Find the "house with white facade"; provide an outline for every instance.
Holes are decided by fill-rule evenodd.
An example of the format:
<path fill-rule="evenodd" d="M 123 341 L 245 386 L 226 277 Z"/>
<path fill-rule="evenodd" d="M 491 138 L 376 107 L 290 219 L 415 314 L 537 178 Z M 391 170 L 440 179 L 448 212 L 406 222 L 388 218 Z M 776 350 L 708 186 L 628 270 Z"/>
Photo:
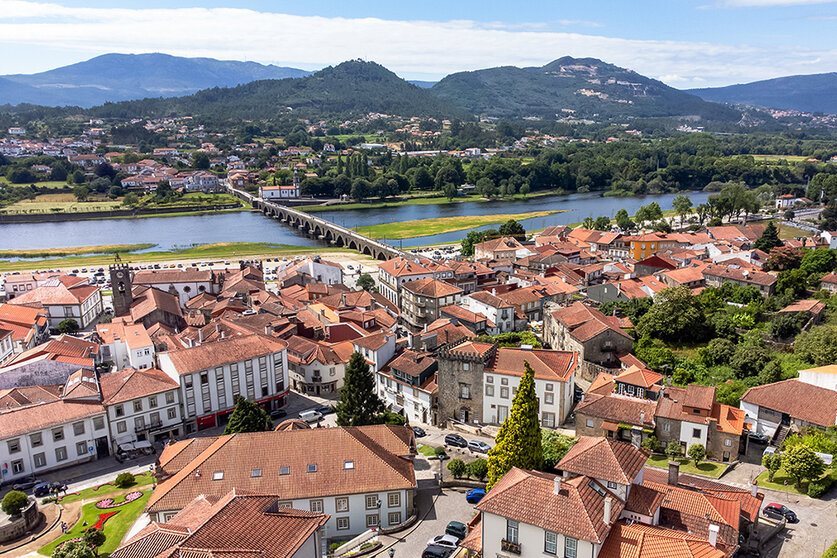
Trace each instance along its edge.
<path fill-rule="evenodd" d="M 413 432 L 406 426 L 375 425 L 349 428 L 305 428 L 189 439 L 169 445 L 160 456 L 158 470 L 163 479 L 151 496 L 146 509 L 153 521 L 167 522 L 190 501 L 201 494 L 211 497 L 221 497 L 233 488 L 282 495 L 278 506 L 331 515 L 321 534 L 328 541 L 349 539 L 371 528 L 390 528 L 401 524 L 413 515 L 416 483 L 412 460 L 416 452 Z"/>
<path fill-rule="evenodd" d="M 515 325 L 514 306 L 510 303 L 503 300 L 493 294 L 486 291 L 478 291 L 462 297 L 460 305 L 475 313 L 483 314 L 489 320 L 494 323 L 500 333 L 504 333 L 514 331 Z"/>
<path fill-rule="evenodd" d="M 205 292 L 211 294 L 219 294 L 221 289 L 221 283 L 218 275 L 213 270 L 189 269 L 172 269 L 168 270 L 143 270 L 135 273 L 132 280 L 134 287 L 139 285 L 156 288 L 164 292 L 176 292 L 181 306 L 185 305 L 191 298 Z"/>
<path fill-rule="evenodd" d="M 288 356 L 289 376 L 292 388 L 300 393 L 307 394 L 328 396 L 336 393 L 342 387 L 345 374 L 345 367 L 353 351 L 352 344 L 348 341 L 334 344 L 330 344 L 297 336 L 292 336 L 287 340 L 288 346 Z"/>
<path fill-rule="evenodd" d="M 83 330 L 95 322 L 103 312 L 101 293 L 97 286 L 87 284 L 86 279 L 79 282 L 74 277 L 62 277 L 43 282 L 37 287 L 15 297 L 9 304 L 43 308 L 47 311 L 49 327 L 55 330 L 61 322 L 67 319 L 74 319 Z"/>
<path fill-rule="evenodd" d="M 281 281 L 289 275 L 295 272 L 310 277 L 313 282 L 329 285 L 343 284 L 343 268 L 340 264 L 321 259 L 318 255 L 312 258 L 308 257 L 303 259 L 284 262 L 279 265 L 276 273 L 277 277 L 277 281 Z"/>
<path fill-rule="evenodd" d="M 147 332 L 145 327 L 141 324 L 127 324 L 123 322 L 113 322 L 104 324 L 98 324 L 96 329 L 100 342 L 100 361 L 105 362 L 112 362 L 117 371 L 126 368 L 143 369 L 154 367 L 155 349 L 154 344 Z"/>
<path fill-rule="evenodd" d="M 409 350 L 405 350 L 376 373 L 377 381 L 377 392 L 379 397 L 390 411 L 402 414 L 412 423 L 437 424 L 436 409 L 436 395 L 437 391 L 436 378 L 438 363 L 431 353 Z"/>
<path fill-rule="evenodd" d="M 167 439 L 171 436 L 179 437 L 182 426 L 181 410 L 179 396 L 179 384 L 163 372 L 157 369 L 136 370 L 130 367 L 122 370 L 101 375 L 100 382 L 103 403 L 106 409 L 113 451 L 115 453 L 120 445 L 140 441 L 159 442 Z"/>
<path fill-rule="evenodd" d="M 180 385 L 180 399 L 183 405 L 185 434 L 225 423 L 234 409 L 236 400 L 240 395 L 261 405 L 268 411 L 284 406 L 289 389 L 287 346 L 285 341 L 254 334 L 222 338 L 212 342 L 158 353 L 159 368 Z"/>
<path fill-rule="evenodd" d="M 392 359 L 396 351 L 396 334 L 388 331 L 380 331 L 380 332 L 364 337 L 357 338 L 352 341 L 353 351 L 361 353 L 369 364 L 372 371 L 376 372 Z"/>
<path fill-rule="evenodd" d="M 401 288 L 404 283 L 417 280 L 434 277 L 434 272 L 423 265 L 402 257 L 398 257 L 379 264 L 379 272 L 378 276 L 380 292 L 391 302 L 400 309 L 402 307 L 401 296 Z"/>
<path fill-rule="evenodd" d="M 300 196 L 300 188 L 298 183 L 294 185 L 263 185 L 259 187 L 259 197 L 260 197 L 266 200 L 287 199 L 298 199 Z"/>

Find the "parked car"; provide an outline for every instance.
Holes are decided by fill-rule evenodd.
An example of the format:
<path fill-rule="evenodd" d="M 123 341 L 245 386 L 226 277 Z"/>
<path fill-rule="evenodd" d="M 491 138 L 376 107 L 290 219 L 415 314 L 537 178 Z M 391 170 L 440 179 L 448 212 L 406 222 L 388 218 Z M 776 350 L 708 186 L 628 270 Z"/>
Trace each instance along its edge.
<path fill-rule="evenodd" d="M 778 449 L 774 446 L 767 446 L 763 452 L 763 457 L 768 455 L 772 455 L 776 453 L 777 453 Z"/>
<path fill-rule="evenodd" d="M 468 442 L 468 449 L 473 452 L 482 453 L 487 453 L 491 448 L 487 443 L 477 440 L 472 440 Z"/>
<path fill-rule="evenodd" d="M 460 540 L 456 537 L 451 535 L 446 534 L 444 535 L 440 535 L 432 538 L 427 542 L 427 546 L 439 546 L 456 549 Z"/>
<path fill-rule="evenodd" d="M 758 432 L 754 432 L 750 431 L 748 435 L 750 441 L 754 443 L 763 444 L 768 444 L 770 439 L 767 435 Z"/>
<path fill-rule="evenodd" d="M 580 387 L 576 385 L 574 388 L 574 400 L 577 402 L 581 400 L 584 392 L 583 391 Z"/>
<path fill-rule="evenodd" d="M 287 416 L 287 411 L 283 409 L 275 409 L 270 412 L 271 419 L 272 418 L 282 418 L 286 416 Z"/>
<path fill-rule="evenodd" d="M 789 523 L 798 523 L 798 518 L 794 512 L 785 506 L 777 503 L 770 503 L 763 508 L 763 516 L 781 520 L 783 517 Z"/>
<path fill-rule="evenodd" d="M 309 410 L 303 411 L 299 413 L 299 418 L 306 422 L 316 422 L 322 419 L 322 414 L 316 410 Z"/>
<path fill-rule="evenodd" d="M 480 502 L 486 494 L 485 489 L 475 488 L 476 489 L 471 489 L 466 492 L 466 501 L 472 504 L 476 504 Z"/>
<path fill-rule="evenodd" d="M 329 405 L 320 405 L 322 406 L 318 406 L 315 410 L 323 416 L 335 412 L 333 407 Z"/>
<path fill-rule="evenodd" d="M 447 524 L 445 531 L 445 534 L 450 535 L 457 537 L 460 541 L 466 537 L 468 531 L 467 526 L 463 523 L 456 521 L 452 521 Z"/>
<path fill-rule="evenodd" d="M 12 490 L 26 491 L 43 482 L 33 476 L 30 476 L 15 480 L 12 485 Z"/>
<path fill-rule="evenodd" d="M 55 492 L 65 491 L 67 489 L 67 485 L 60 482 L 42 482 L 35 485 L 33 492 L 34 496 L 39 497 L 43 497 Z"/>
<path fill-rule="evenodd" d="M 447 434 L 444 439 L 444 444 L 446 445 L 463 448 L 467 448 L 468 444 L 466 440 L 459 434 Z"/>
<path fill-rule="evenodd" d="M 422 554 L 422 558 L 448 558 L 454 551 L 454 550 L 442 546 L 433 545 L 426 547 Z"/>
<path fill-rule="evenodd" d="M 420 427 L 416 426 L 413 426 L 412 429 L 414 433 L 415 437 L 419 438 L 424 437 L 427 435 L 425 431 Z"/>

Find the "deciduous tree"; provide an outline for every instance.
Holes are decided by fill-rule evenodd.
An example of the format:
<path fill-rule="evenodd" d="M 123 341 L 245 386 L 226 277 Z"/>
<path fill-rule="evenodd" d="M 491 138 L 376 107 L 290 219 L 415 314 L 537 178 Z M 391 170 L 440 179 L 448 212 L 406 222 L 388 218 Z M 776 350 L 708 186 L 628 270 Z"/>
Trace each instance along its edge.
<path fill-rule="evenodd" d="M 811 480 L 819 477 L 825 470 L 825 466 L 823 461 L 811 448 L 800 444 L 787 449 L 782 456 L 782 467 L 787 474 L 794 478 L 796 488 L 800 488 L 803 480 L 807 479 Z"/>

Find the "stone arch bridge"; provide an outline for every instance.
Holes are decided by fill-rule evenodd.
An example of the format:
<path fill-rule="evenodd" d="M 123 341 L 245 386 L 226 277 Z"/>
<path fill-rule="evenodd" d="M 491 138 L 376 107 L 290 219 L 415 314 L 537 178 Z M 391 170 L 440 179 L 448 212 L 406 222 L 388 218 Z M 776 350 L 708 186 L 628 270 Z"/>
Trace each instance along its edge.
<path fill-rule="evenodd" d="M 269 201 L 240 190 L 228 187 L 230 192 L 267 216 L 272 217 L 286 225 L 294 228 L 331 246 L 351 249 L 379 260 L 386 260 L 400 256 L 415 260 L 413 255 L 381 242 L 370 238 L 334 223 L 296 209 L 281 205 L 273 201 Z"/>

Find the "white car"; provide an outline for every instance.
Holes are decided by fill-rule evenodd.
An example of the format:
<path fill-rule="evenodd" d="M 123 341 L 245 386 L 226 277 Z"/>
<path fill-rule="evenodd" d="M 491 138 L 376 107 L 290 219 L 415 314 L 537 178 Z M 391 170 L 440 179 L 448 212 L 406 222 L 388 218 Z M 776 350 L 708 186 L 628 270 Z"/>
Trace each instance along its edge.
<path fill-rule="evenodd" d="M 307 410 L 299 413 L 299 417 L 304 421 L 309 423 L 318 421 L 322 418 L 322 414 L 315 410 Z"/>
<path fill-rule="evenodd" d="M 455 549 L 458 547 L 459 541 L 456 537 L 448 534 L 433 537 L 427 542 L 427 546 L 438 546 L 446 548 Z"/>

